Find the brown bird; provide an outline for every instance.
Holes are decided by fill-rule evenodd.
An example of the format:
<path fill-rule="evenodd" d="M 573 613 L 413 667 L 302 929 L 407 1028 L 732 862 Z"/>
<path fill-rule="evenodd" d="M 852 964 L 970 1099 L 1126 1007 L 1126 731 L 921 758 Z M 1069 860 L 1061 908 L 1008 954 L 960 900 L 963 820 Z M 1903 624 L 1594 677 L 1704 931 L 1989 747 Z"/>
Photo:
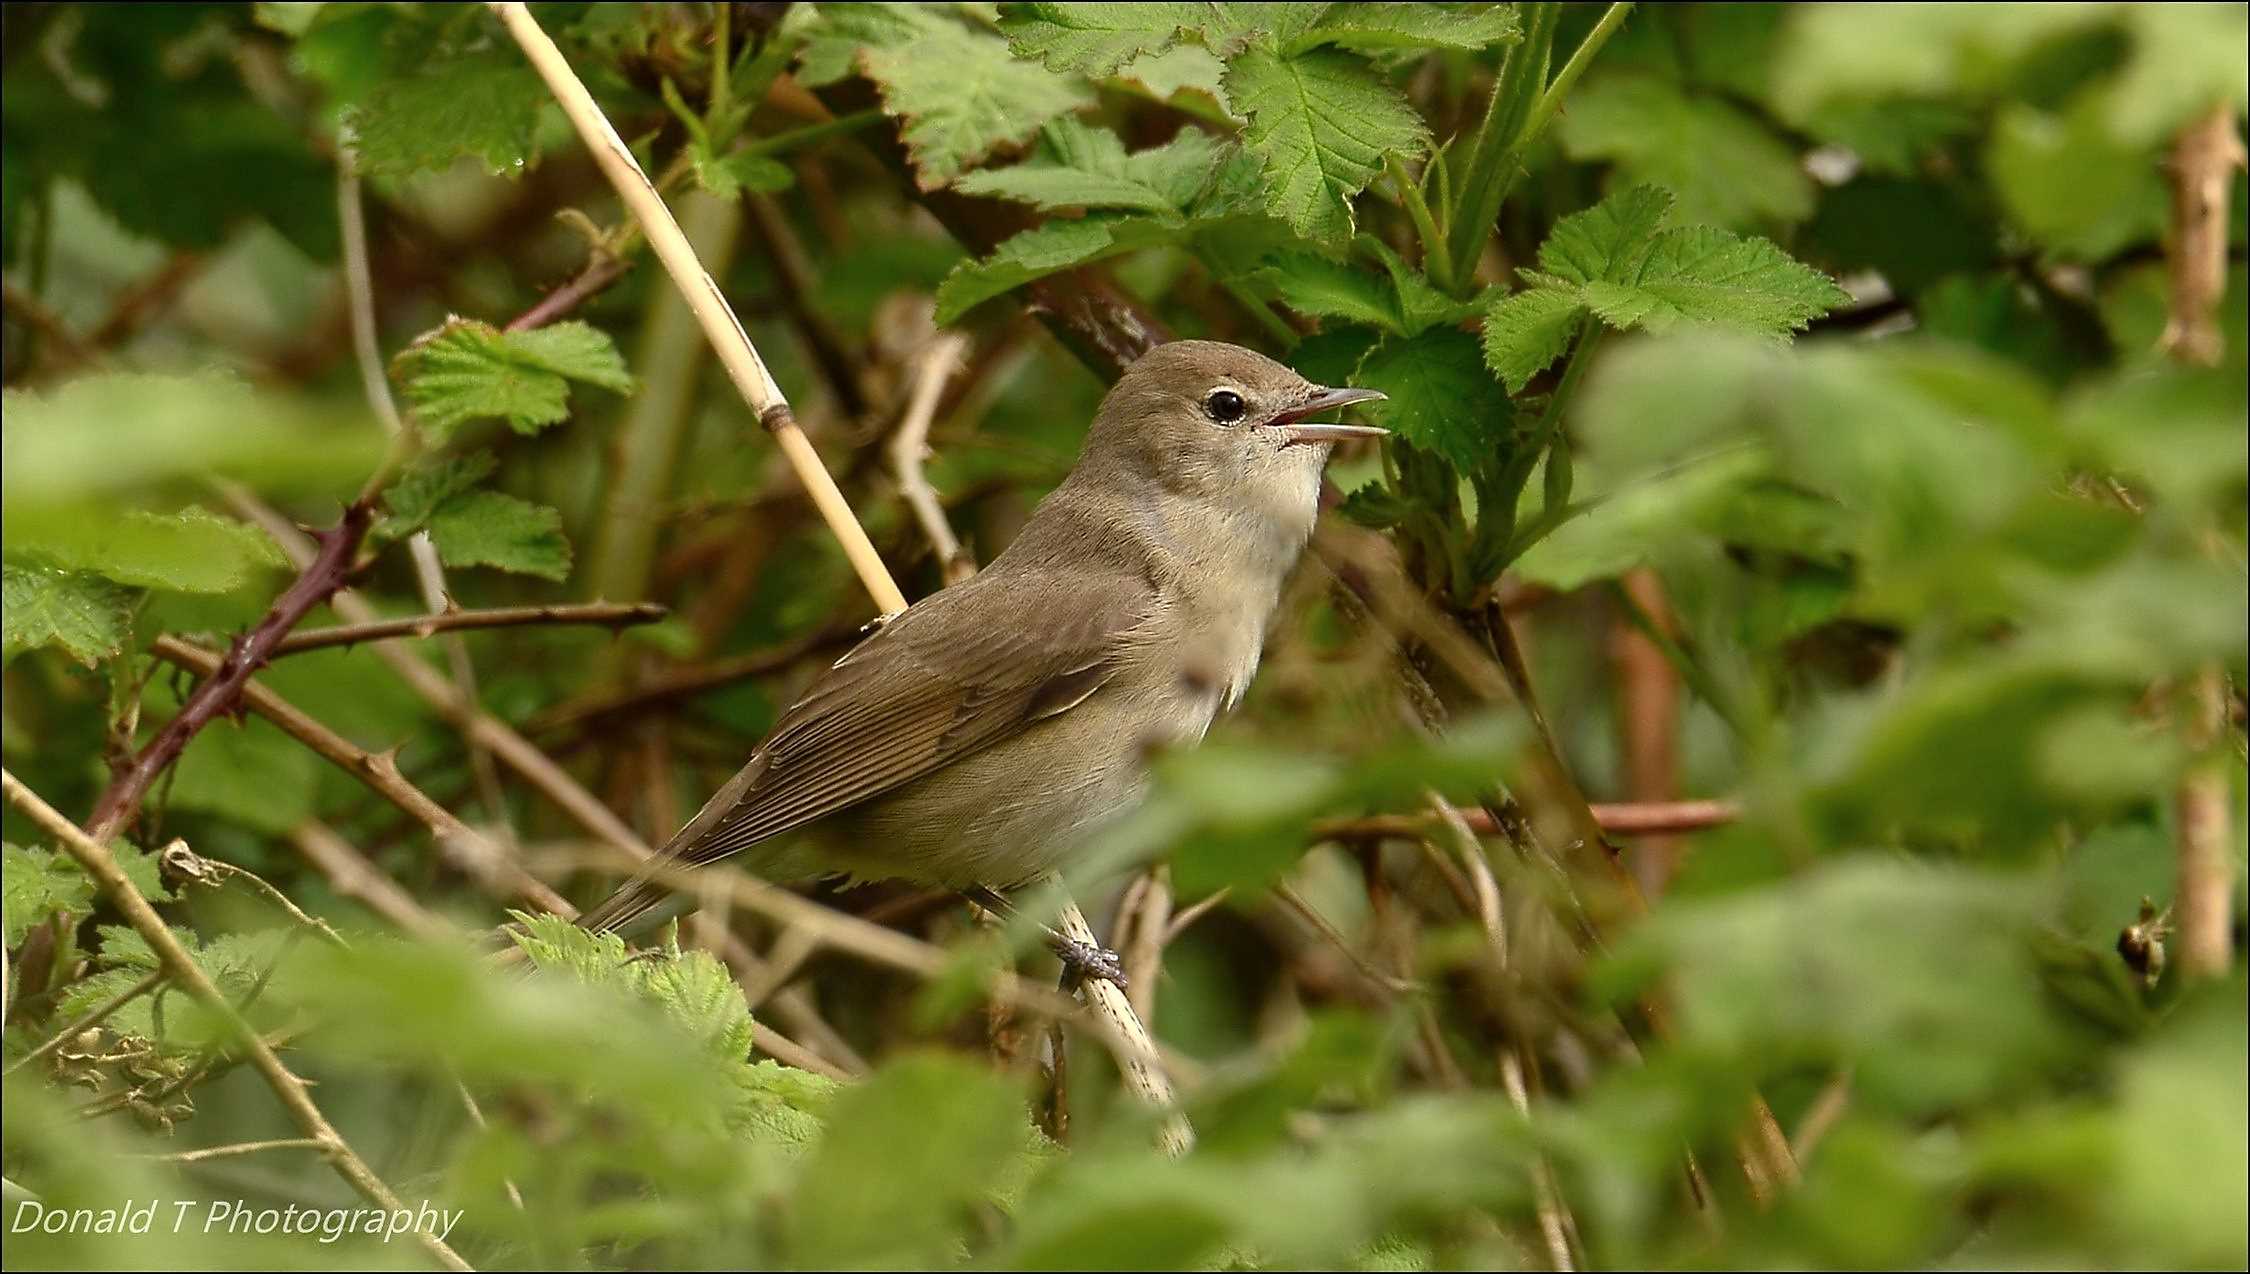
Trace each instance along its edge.
<path fill-rule="evenodd" d="M 1185 341 L 1162 345 L 1132 365 L 1100 404 L 1077 464 L 987 569 L 900 612 L 826 670 L 782 716 L 748 762 L 636 877 L 580 920 L 590 930 L 633 932 L 655 923 L 669 889 L 655 877 L 749 851 L 753 869 L 772 880 L 839 873 L 989 890 L 1024 884 L 1061 865 L 1096 826 L 1132 805 L 1143 791 L 1148 748 L 1199 741 L 1218 712 L 1237 703 L 1252 678 L 1282 585 L 1313 530 L 1322 469 L 1335 440 L 1383 434 L 1380 428 L 1308 421 L 1313 414 L 1384 397 L 1370 390 L 1319 387 L 1266 356 L 1221 342 Z"/>

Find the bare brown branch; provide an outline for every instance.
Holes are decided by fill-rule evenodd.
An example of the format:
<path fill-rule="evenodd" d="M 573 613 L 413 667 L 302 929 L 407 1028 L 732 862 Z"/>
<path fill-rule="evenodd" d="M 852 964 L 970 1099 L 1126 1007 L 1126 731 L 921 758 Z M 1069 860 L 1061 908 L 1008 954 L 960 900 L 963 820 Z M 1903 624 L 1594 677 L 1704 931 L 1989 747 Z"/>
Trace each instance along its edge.
<path fill-rule="evenodd" d="M 291 633 L 276 644 L 271 653 L 276 657 L 310 650 L 400 638 L 424 639 L 446 632 L 507 627 L 587 625 L 620 628 L 662 620 L 669 611 L 656 603 L 596 603 L 477 609 L 452 609 L 430 614 L 327 627 Z"/>

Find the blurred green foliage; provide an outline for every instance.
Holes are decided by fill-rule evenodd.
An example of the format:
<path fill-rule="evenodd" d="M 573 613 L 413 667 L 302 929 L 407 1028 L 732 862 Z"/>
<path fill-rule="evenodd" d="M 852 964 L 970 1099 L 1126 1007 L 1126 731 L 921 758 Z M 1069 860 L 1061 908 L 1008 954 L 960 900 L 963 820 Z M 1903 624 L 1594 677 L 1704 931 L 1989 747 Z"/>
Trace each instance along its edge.
<path fill-rule="evenodd" d="M 531 6 L 669 197 L 910 596 L 943 579 L 882 466 L 933 316 L 973 348 L 936 418 L 928 476 L 977 556 L 994 553 L 1073 456 L 1103 380 L 1023 318 L 1024 287 L 1099 266 L 1173 332 L 1257 345 L 1319 380 L 1381 388 L 1389 445 L 1334 463 L 1340 518 L 1383 533 L 1323 532 L 1245 706 L 1203 749 L 1159 759 L 1151 800 L 1092 847 L 1073 885 L 1106 905 L 1121 867 L 1161 859 L 1183 907 L 1230 889 L 1165 949 L 1152 1026 L 1199 1073 L 1184 1097 L 1200 1146 L 1171 1161 L 1091 1040 L 1072 1033 L 1066 1126 L 1052 1113 L 1036 1023 L 987 1020 L 982 979 L 1028 944 L 1041 901 L 997 943 L 901 892 L 815 893 L 956 949 L 927 983 L 826 949 L 801 971 L 805 1002 L 872 1073 L 842 1082 L 759 1055 L 758 1025 L 839 1054 L 689 924 L 638 953 L 549 917 L 519 916 L 520 968 L 459 944 L 405 941 L 377 893 L 306 856 L 338 839 L 440 922 L 485 929 L 508 918 L 475 862 L 259 717 L 213 722 L 155 789 L 119 861 L 373 1168 L 406 1199 L 462 1212 L 449 1241 L 480 1268 L 1494 1268 L 1584 1266 L 2243 1266 L 2250 1129 L 2243 968 L 2195 981 L 2172 950 L 2182 783 L 2218 775 L 2232 843 L 2228 912 L 2241 947 L 2246 493 L 2244 179 L 2232 172 L 2216 366 L 2162 352 L 2177 293 L 2170 154 L 2185 126 L 2245 99 L 2244 5 L 555 5 Z M 5 277 L 4 749 L 8 771 L 74 815 L 180 706 L 191 682 L 148 652 L 168 632 L 219 645 L 258 622 L 293 569 L 249 508 L 323 527 L 387 460 L 366 379 L 394 393 L 419 449 L 391 474 L 353 592 L 385 617 L 428 610 L 410 543 L 424 531 L 459 606 L 659 600 L 673 615 L 654 629 L 508 628 L 396 648 L 546 753 L 648 840 L 669 836 L 869 612 L 850 571 L 699 340 L 540 80 L 483 5 L 7 5 L 0 230 Z M 31 1268 L 405 1267 L 410 1244 L 204 1228 L 47 1233 L 17 1217 L 159 1199 L 348 1210 L 362 1201 L 303 1148 L 177 1158 L 296 1134 L 205 1012 L 161 982 L 17 1068 L 56 1033 L 149 980 L 155 956 L 74 864 L 6 813 L 6 1264 Z M 593 834 L 364 647 L 281 657 L 257 682 L 372 754 L 583 902 L 611 883 L 576 853 Z M 1602 802 L 1638 797 L 1620 634 L 1648 630 L 1683 694 L 1672 795 L 1733 798 L 1741 816 L 1671 842 L 1619 840 L 1656 895 L 1642 914 L 1589 846 L 1555 834 L 1544 757 Z M 342 280 L 337 160 L 348 148 L 365 189 L 378 357 L 355 353 Z M 1735 1160 L 1753 1094 L 1796 1142 L 1802 1181 L 1761 1201 Z M 1479 691 L 1496 608 L 1513 607 L 1545 725 Z M 261 878 L 343 937 L 318 936 L 247 878 L 181 875 L 172 837 Z M 630 267 L 545 326 L 508 326 L 567 280 L 619 260 Z M 1421 641 L 1368 582 L 1395 555 L 1403 595 L 1456 642 Z M 722 913 L 733 938 L 778 959 L 791 933 Z M 652 560 L 592 573 L 580 563 L 646 531 Z"/>

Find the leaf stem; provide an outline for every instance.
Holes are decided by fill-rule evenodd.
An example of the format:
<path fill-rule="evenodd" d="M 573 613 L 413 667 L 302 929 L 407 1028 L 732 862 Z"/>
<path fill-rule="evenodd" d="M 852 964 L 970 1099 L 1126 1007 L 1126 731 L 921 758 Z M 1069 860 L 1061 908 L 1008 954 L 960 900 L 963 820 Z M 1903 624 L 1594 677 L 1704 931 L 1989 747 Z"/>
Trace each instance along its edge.
<path fill-rule="evenodd" d="M 1443 236 L 1435 223 L 1419 182 L 1412 179 L 1396 154 L 1385 154 L 1386 167 L 1421 241 L 1424 268 L 1436 286 L 1450 294 L 1454 289 L 1451 257 L 1447 252 Z"/>
<path fill-rule="evenodd" d="M 1513 153 L 1518 156 L 1536 141 L 1558 111 L 1563 101 L 1596 55 L 1618 28 L 1633 6 L 1629 0 L 1612 3 L 1583 39 L 1541 97 L 1512 148 Z"/>

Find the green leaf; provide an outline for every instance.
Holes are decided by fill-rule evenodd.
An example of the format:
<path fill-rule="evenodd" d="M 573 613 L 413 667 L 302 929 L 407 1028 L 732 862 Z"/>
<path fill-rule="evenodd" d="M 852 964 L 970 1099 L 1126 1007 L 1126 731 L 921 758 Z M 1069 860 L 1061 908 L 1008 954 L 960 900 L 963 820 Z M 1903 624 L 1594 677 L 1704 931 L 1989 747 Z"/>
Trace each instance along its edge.
<path fill-rule="evenodd" d="M 965 193 L 1012 199 L 1050 211 L 1072 207 L 1125 209 L 1159 213 L 1182 211 L 1205 188 L 1219 157 L 1219 142 L 1200 130 L 1184 129 L 1170 143 L 1128 155 L 1115 134 L 1066 117 L 1049 124 L 1043 134 L 1042 153 L 1034 159 L 1014 166 L 968 173 L 956 185 Z"/>
<path fill-rule="evenodd" d="M 1558 136 L 1572 159 L 1608 160 L 1614 164 L 1614 180 L 1622 184 L 1654 183 L 1676 193 L 1684 219 L 1736 228 L 1768 221 L 1797 222 L 1812 214 L 1814 189 L 1792 150 L 1749 113 L 1716 96 L 1684 93 L 1678 86 L 1652 75 L 1624 73 L 1594 77 L 1574 90 L 1558 124 Z"/>
<path fill-rule="evenodd" d="M 1027 142 L 1045 122 L 1093 104 L 1092 92 L 1082 83 L 1011 55 L 1007 41 L 985 30 L 974 30 L 932 8 L 898 5 L 879 35 L 880 42 L 865 43 L 858 54 L 858 66 L 876 85 L 886 112 L 902 121 L 901 133 L 922 190 L 942 188 L 998 148 Z"/>
<path fill-rule="evenodd" d="M 1511 393 L 1520 393 L 1531 378 L 1566 352 L 1585 312 L 1578 298 L 1571 290 L 1556 288 L 1532 288 L 1501 299 L 1488 311 L 1484 327 L 1484 347 L 1487 364 L 1503 381 Z"/>
<path fill-rule="evenodd" d="M 375 533 L 385 539 L 402 539 L 425 527 L 442 507 L 475 487 L 493 472 L 498 462 L 491 453 L 482 451 L 462 456 L 434 457 L 424 456 L 392 482 L 382 495 L 388 512 Z"/>
<path fill-rule="evenodd" d="M 1181 233 L 1181 226 L 1149 217 L 1097 214 L 1083 219 L 1052 221 L 1018 234 L 1001 243 L 989 257 L 956 266 L 938 289 L 936 317 L 939 324 L 949 324 L 978 304 L 1047 275 L 1132 250 L 1172 241 Z"/>
<path fill-rule="evenodd" d="M 827 1268 L 927 1265 L 949 1246 L 954 1212 L 978 1202 L 995 1186 L 1008 1164 L 1027 1144 L 1031 1131 L 1021 1099 L 989 1069 L 931 1052 L 892 1061 L 866 1081 L 846 1087 L 833 1101 L 827 1133 L 802 1174 L 792 1217 L 793 1255 L 805 1265 Z M 900 1129 L 912 1127 L 916 1134 L 902 1138 Z"/>
<path fill-rule="evenodd" d="M 479 490 L 457 497 L 445 504 L 433 517 L 427 527 L 444 563 L 455 566 L 485 566 L 559 581 L 568 576 L 572 558 L 570 547 L 562 532 L 560 515 L 556 510 L 495 491 Z"/>
<path fill-rule="evenodd" d="M 543 83 L 513 47 L 457 57 L 439 57 L 411 76 L 384 80 L 364 102 L 346 111 L 346 120 L 353 131 L 358 166 L 369 175 L 404 177 L 424 170 L 442 170 L 463 156 L 474 156 L 492 175 L 519 175 L 534 153 L 541 110 L 551 98 Z"/>
<path fill-rule="evenodd" d="M 701 144 L 690 147 L 695 175 L 704 189 L 721 198 L 733 199 L 745 192 L 770 193 L 787 189 L 794 184 L 794 173 L 786 164 L 769 156 L 744 151 L 722 156 L 713 156 Z"/>
<path fill-rule="evenodd" d="M 2170 201 L 2162 171 L 2144 151 L 2111 141 L 2095 101 L 2086 98 L 2058 116 L 2018 102 L 2003 106 L 1994 121 L 1985 156 L 1991 181 L 2010 220 L 2035 242 L 2057 254 L 2083 261 L 2099 261 L 2130 245 L 2162 235 Z"/>
<path fill-rule="evenodd" d="M 1396 298 L 1386 281 L 1325 257 L 1309 252 L 1296 252 L 1276 258 L 1255 276 L 1270 285 L 1286 305 L 1302 314 L 1368 324 L 1394 332 L 1403 330 Z"/>
<path fill-rule="evenodd" d="M 97 574 L 122 585 L 203 593 L 230 592 L 245 583 L 257 569 L 283 566 L 286 561 L 265 533 L 194 506 L 176 513 L 129 510 L 113 517 L 65 520 L 43 520 L 10 536 L 10 551 L 31 555 L 61 569 Z"/>
<path fill-rule="evenodd" d="M 1776 337 L 1797 329 L 1849 297 L 1824 275 L 1796 261 L 1768 241 L 1702 226 L 1660 230 L 1672 202 L 1666 191 L 1644 186 L 1613 195 L 1592 208 L 1559 221 L 1540 251 L 1541 272 L 1524 272 L 1535 287 L 1500 300 L 1487 312 L 1486 349 L 1490 365 L 1515 391 L 1563 352 L 1578 309 L 1589 310 L 1611 326 L 1662 331 L 1685 324 L 1708 325 Z"/>
<path fill-rule="evenodd" d="M 1850 297 L 1825 276 L 1793 259 L 1767 239 L 1736 236 L 1712 227 L 1686 227 L 1661 234 L 1631 283 L 1593 282 L 1581 291 L 1587 306 L 1615 327 L 1643 326 L 1659 332 L 1681 323 L 1707 324 L 1772 335 L 1798 329 Z"/>
<path fill-rule="evenodd" d="M 1539 250 L 1541 269 L 1568 282 L 1583 284 L 1599 280 L 1620 280 L 1629 276 L 1637 267 L 1669 213 L 1674 200 L 1668 191 L 1652 186 L 1640 186 L 1612 194 L 1587 210 L 1559 219 Z"/>
<path fill-rule="evenodd" d="M 89 668 L 119 653 L 132 633 L 131 593 L 95 576 L 60 571 L 48 567 L 10 562 L 0 566 L 0 581 L 4 581 L 4 598 L 1 602 L 0 657 L 9 660 L 26 650 L 54 644 Z"/>
<path fill-rule="evenodd" d="M 1292 43 L 1292 52 L 1326 43 L 1362 52 L 1397 50 L 1448 49 L 1470 52 L 1521 39 L 1521 31 L 1513 5 L 1422 3 L 1340 3 L 1328 5 L 1318 23 Z"/>
<path fill-rule="evenodd" d="M 1462 473 L 1469 473 L 1505 443 L 1512 414 L 1509 402 L 1486 368 L 1475 337 L 1457 330 L 1440 328 L 1409 338 L 1390 337 L 1368 354 L 1358 369 L 1355 385 L 1385 392 L 1389 400 L 1367 406 L 1368 416 L 1413 445 L 1446 458 Z"/>
<path fill-rule="evenodd" d="M 331 493 L 334 487 L 359 481 L 380 457 L 383 441 L 363 406 L 343 410 L 274 389 L 257 389 L 232 376 L 107 373 L 79 377 L 44 392 L 8 390 L 0 399 L 7 426 L 0 438 L 0 510 L 11 545 L 36 522 L 84 518 L 101 506 L 147 485 L 179 479 L 230 478 L 254 484 L 269 494 Z"/>
<path fill-rule="evenodd" d="M 83 915 L 92 905 L 92 881 L 70 860 L 49 850 L 20 847 L 12 843 L 0 848 L 5 858 L 5 871 L 0 873 L 0 919 L 4 919 L 5 947 L 12 951 L 20 945 L 32 927 L 63 911 Z"/>
<path fill-rule="evenodd" d="M 1751 1080 L 1795 1065 L 1852 1066 L 1855 1101 L 1910 1115 L 2001 1092 L 2054 1050 L 2059 1038 L 2019 936 L 2034 923 L 2043 892 L 2036 883 L 1903 862 L 1862 859 L 1826 865 L 1781 885 L 1702 901 L 1681 900 L 1675 912 L 1633 932 L 1608 974 L 1668 968 L 1682 1037 L 1752 1070 Z"/>
<path fill-rule="evenodd" d="M 1116 74 L 1128 62 L 1171 46 L 1182 29 L 1196 30 L 1209 18 L 1208 5 L 1186 3 L 1029 3 L 1001 5 L 1000 29 L 1017 56 L 1042 62 L 1049 70 L 1099 77 Z"/>
<path fill-rule="evenodd" d="M 1229 63 L 1225 85 L 1230 101 L 1249 118 L 1243 137 L 1245 146 L 1263 160 L 1266 208 L 1306 237 L 1333 241 L 1348 237 L 1355 227 L 1351 200 L 1382 170 L 1386 154 L 1410 160 L 1423 151 L 1428 138 L 1422 120 L 1409 104 L 1359 58 L 1329 49 L 1286 58 L 1254 46 Z"/>
<path fill-rule="evenodd" d="M 519 433 L 531 434 L 568 417 L 569 379 L 625 393 L 634 383 L 608 334 L 580 321 L 567 321 L 528 331 L 508 332 L 483 322 L 455 317 L 402 352 L 395 361 L 417 422 L 441 441 L 467 421 L 490 417 L 502 418 Z"/>

